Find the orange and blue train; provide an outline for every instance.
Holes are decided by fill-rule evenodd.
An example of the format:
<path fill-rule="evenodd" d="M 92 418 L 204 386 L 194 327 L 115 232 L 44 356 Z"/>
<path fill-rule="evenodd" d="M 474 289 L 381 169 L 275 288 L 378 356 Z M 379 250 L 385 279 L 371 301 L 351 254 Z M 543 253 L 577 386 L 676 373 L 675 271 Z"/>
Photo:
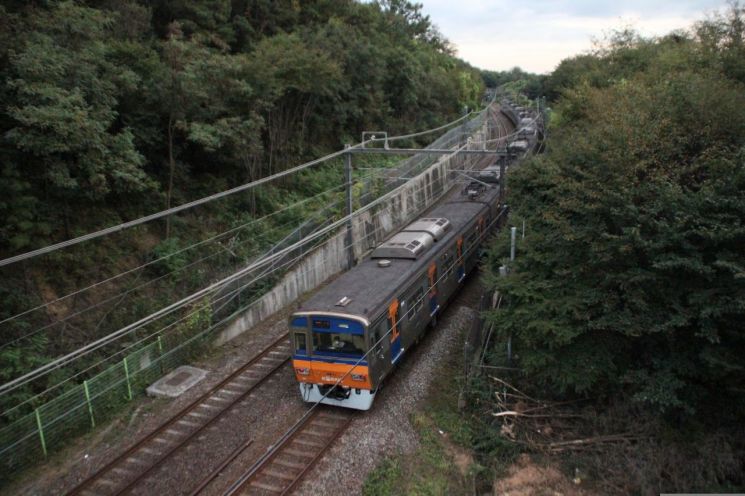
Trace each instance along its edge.
<path fill-rule="evenodd" d="M 307 402 L 316 402 L 362 410 L 368 410 L 384 380 L 438 317 L 444 307 L 462 285 L 466 276 L 477 264 L 480 248 L 488 232 L 496 227 L 501 207 L 497 185 L 474 181 L 462 191 L 453 192 L 441 203 L 382 243 L 357 265 L 314 294 L 289 318 L 290 338 L 294 347 L 293 366 L 302 397 Z"/>

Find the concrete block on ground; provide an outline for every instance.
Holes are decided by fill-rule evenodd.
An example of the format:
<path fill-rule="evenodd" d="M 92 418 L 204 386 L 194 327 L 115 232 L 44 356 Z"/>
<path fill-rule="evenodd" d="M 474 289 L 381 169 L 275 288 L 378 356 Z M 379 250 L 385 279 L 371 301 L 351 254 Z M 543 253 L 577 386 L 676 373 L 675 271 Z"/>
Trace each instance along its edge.
<path fill-rule="evenodd" d="M 190 366 L 180 366 L 148 387 L 146 391 L 149 397 L 174 398 L 179 396 L 206 377 L 207 371 Z"/>

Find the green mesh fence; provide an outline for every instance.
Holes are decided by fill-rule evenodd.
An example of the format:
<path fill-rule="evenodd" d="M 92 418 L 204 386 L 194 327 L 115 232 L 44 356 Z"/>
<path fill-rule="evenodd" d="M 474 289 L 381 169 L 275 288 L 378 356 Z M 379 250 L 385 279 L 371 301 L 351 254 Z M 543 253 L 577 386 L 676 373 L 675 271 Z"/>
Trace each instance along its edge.
<path fill-rule="evenodd" d="M 184 336 L 158 338 L 147 345 L 127 355 L 120 361 L 80 384 L 75 386 L 39 407 L 35 411 L 20 418 L 0 429 L 0 484 L 7 482 L 12 474 L 46 457 L 54 451 L 66 445 L 75 436 L 91 430 L 121 410 L 124 405 L 144 393 L 147 386 L 156 380 L 166 371 L 176 367 L 195 354 L 204 340 L 204 332 L 183 341 Z"/>

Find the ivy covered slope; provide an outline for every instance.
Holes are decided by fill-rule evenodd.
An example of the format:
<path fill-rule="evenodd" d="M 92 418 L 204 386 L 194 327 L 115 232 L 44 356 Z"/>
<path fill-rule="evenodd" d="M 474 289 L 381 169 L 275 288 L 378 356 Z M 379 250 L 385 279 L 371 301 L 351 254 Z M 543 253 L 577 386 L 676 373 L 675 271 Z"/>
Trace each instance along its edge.
<path fill-rule="evenodd" d="M 652 41 L 628 32 L 618 33 L 605 48 L 593 54 L 565 61 L 544 84 L 558 96 L 548 153 L 511 172 L 509 188 L 514 226 L 526 222 L 527 229 L 509 278 L 492 276 L 492 284 L 507 297 L 507 305 L 490 316 L 503 339 L 512 336 L 513 348 L 526 375 L 549 392 L 600 398 L 620 395 L 676 417 L 697 413 L 703 421 L 745 413 L 745 190 L 745 52 L 743 11 L 734 7 L 728 17 L 702 22 L 691 34 L 677 33 Z M 492 275 L 504 260 L 508 239 L 501 238 L 491 256 Z"/>
<path fill-rule="evenodd" d="M 426 128 L 461 114 L 463 107 L 477 105 L 484 87 L 478 72 L 454 57 L 447 43 L 416 4 L 400 0 L 365 3 L 349 0 L 292 1 L 288 0 L 67 1 L 38 2 L 10 1 L 0 6 L 0 155 L 2 159 L 0 189 L 0 255 L 13 254 L 210 193 L 276 171 L 357 139 L 365 129 L 407 130 Z"/>

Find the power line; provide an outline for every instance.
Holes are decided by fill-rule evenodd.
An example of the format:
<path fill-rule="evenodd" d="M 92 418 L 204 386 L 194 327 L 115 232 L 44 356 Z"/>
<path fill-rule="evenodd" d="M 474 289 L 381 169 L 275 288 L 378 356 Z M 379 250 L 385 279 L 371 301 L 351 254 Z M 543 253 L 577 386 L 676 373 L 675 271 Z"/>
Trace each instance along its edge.
<path fill-rule="evenodd" d="M 145 341 L 165 331 L 200 311 L 202 309 L 196 309 L 146 336 L 132 343 L 65 379 L 4 412 L 1 416 L 5 416 L 13 411 L 95 368 L 100 366 L 115 357 L 121 355 Z M 213 304 L 218 301 L 228 298 L 228 302 L 246 288 L 270 274 L 290 265 L 306 256 L 307 252 L 346 234 L 345 230 L 343 229 L 328 239 L 323 239 L 317 244 L 302 252 L 294 258 L 284 262 L 248 282 L 211 302 Z M 316 270 L 322 265 L 328 263 L 325 259 L 319 264 L 315 264 L 307 268 L 303 273 L 305 274 Z M 221 323 L 256 303 L 256 300 L 241 309 L 237 310 L 219 322 Z M 349 245 L 344 245 L 344 249 L 363 243 L 365 239 L 361 239 Z M 447 194 L 450 190 L 446 190 L 432 200 L 435 202 Z M 417 205 L 417 211 L 421 212 L 426 206 L 426 201 L 421 205 Z M 390 205 L 380 211 L 391 211 L 394 205 Z M 381 226 L 372 231 L 377 233 L 385 229 Z M 421 185 L 414 192 L 424 189 L 427 185 Z M 217 324 L 208 329 L 213 329 Z"/>
<path fill-rule="evenodd" d="M 253 219 L 249 222 L 183 248 L 164 256 L 118 274 L 45 303 L 6 318 L 0 322 L 2 324 L 16 319 L 35 311 L 49 306 L 137 271 L 164 260 L 219 239 L 225 236 L 266 220 L 271 217 L 292 209 L 297 208 L 301 205 L 346 186 L 342 184 L 323 191 L 311 197 L 296 202 L 257 219 Z M 209 258 L 216 256 L 220 252 L 213 253 L 144 283 L 138 286 L 114 295 L 88 307 L 42 327 L 38 331 L 49 328 L 87 311 L 101 306 L 121 296 L 135 291 L 145 286 L 181 271 Z M 293 223 L 295 221 L 289 221 L 278 226 L 273 226 L 270 230 L 275 231 Z M 373 172 L 358 179 L 358 181 L 366 181 L 374 176 L 377 172 Z M 342 203 L 338 200 L 326 206 L 323 210 L 327 210 Z M 17 341 L 1 344 L 0 349 L 4 348 Z M 312 214 L 316 215 L 322 210 L 318 210 Z M 378 171 L 385 171 L 386 169 L 379 168 Z M 25 336 L 36 333 L 35 331 Z M 251 240 L 246 240 L 243 244 Z"/>
<path fill-rule="evenodd" d="M 129 294 L 158 281 L 166 278 L 220 254 L 221 252 L 215 251 L 210 254 L 189 263 L 168 273 L 145 282 L 135 287 L 116 294 L 56 321 L 48 324 L 6 343 L 0 344 L 0 350 L 32 337 L 50 328 L 61 324 L 86 312 L 104 305 L 120 297 L 125 297 Z M 303 200 L 243 225 L 209 239 L 187 247 L 174 253 L 179 253 L 231 232 L 244 228 L 250 224 L 256 223 L 264 220 L 279 213 L 296 207 L 320 196 L 344 187 L 344 184 L 326 190 L 314 196 Z M 117 276 L 93 285 L 37 308 L 49 305 L 68 297 L 99 285 L 104 282 L 110 281 Z M 271 228 L 272 232 L 281 230 L 296 221 L 289 221 L 283 224 Z M 315 215 L 342 202 L 337 200 L 323 209 L 315 212 L 311 215 Z M 377 173 L 373 172 L 357 180 L 367 181 Z M 257 255 L 264 250 L 257 249 L 250 255 Z M 150 262 L 139 266 L 142 268 L 154 262 Z M 253 240 L 249 239 L 241 244 L 245 244 Z M 167 256 L 157 260 L 162 260 L 169 257 Z M 378 169 L 379 172 L 386 169 Z M 131 269 L 128 273 L 137 269 Z M 260 235 L 265 238 L 266 234 Z"/>
<path fill-rule="evenodd" d="M 177 213 L 219 199 L 244 191 L 275 180 L 343 155 L 349 152 L 349 148 L 347 148 L 269 176 L 253 181 L 231 189 L 202 198 L 179 206 L 170 208 L 150 215 L 55 244 L 1 260 L 0 267 L 8 265 L 71 246 L 98 238 Z M 408 135 L 389 138 L 390 139 L 402 139 L 412 136 L 417 136 L 431 133 L 457 123 L 471 115 L 470 113 L 454 121 L 438 128 Z M 351 150 L 362 146 L 367 142 L 363 142 L 350 146 Z"/>
<path fill-rule="evenodd" d="M 82 347 L 77 350 L 49 362 L 27 373 L 0 386 L 0 395 L 6 394 L 29 382 L 42 376 L 46 373 L 57 369 L 70 363 L 79 357 L 84 356 L 129 333 L 151 322 L 171 313 L 177 309 L 213 292 L 258 268 L 259 268 L 302 246 L 307 242 L 320 237 L 343 225 L 355 216 L 365 212 L 394 195 L 397 190 L 393 190 L 355 211 L 332 223 L 328 226 L 281 250 L 240 270 L 233 274 L 157 311 L 152 314 Z M 464 147 L 453 151 L 461 151 Z"/>
<path fill-rule="evenodd" d="M 111 282 L 119 278 L 187 251 L 202 245 L 209 243 L 227 235 L 244 229 L 252 225 L 265 220 L 273 216 L 299 206 L 327 193 L 345 187 L 342 183 L 341 185 L 326 190 L 316 195 L 287 206 L 257 219 L 253 219 L 245 224 L 230 229 L 212 237 L 200 241 L 157 259 L 149 261 L 136 267 L 127 270 L 108 278 L 60 297 L 52 301 L 42 304 L 1 320 L 0 325 L 37 310 L 44 308 L 86 291 L 107 283 Z"/>

